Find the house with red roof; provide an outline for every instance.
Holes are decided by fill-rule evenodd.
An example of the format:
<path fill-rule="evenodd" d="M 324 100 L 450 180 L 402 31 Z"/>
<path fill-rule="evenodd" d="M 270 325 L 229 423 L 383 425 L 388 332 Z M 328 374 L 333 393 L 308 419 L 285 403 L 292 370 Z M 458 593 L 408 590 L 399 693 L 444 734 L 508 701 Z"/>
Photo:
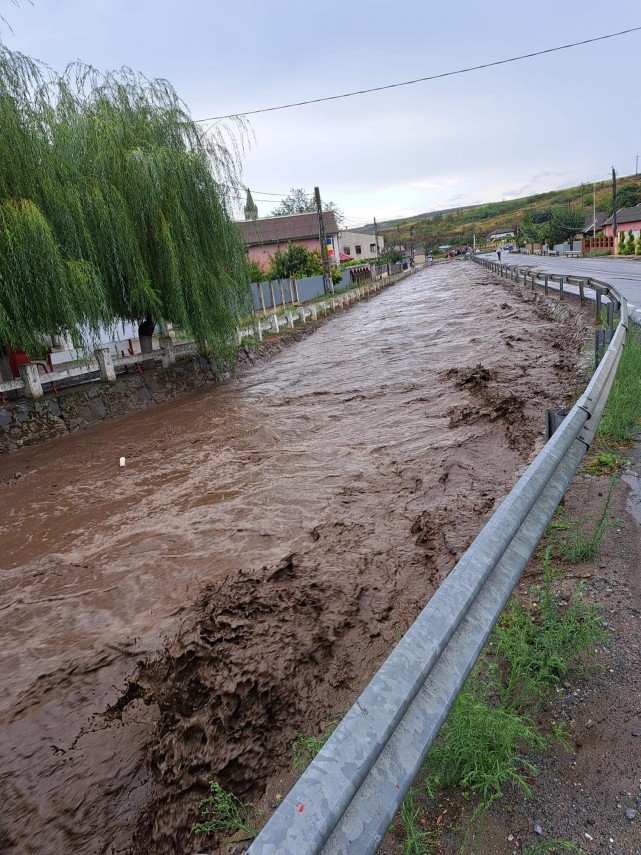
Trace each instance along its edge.
<path fill-rule="evenodd" d="M 264 218 L 248 219 L 236 223 L 247 246 L 249 260 L 258 263 L 265 272 L 269 266 L 270 257 L 278 250 L 285 251 L 289 243 L 300 243 L 309 251 L 320 250 L 319 220 L 316 212 Z M 339 244 L 338 237 L 339 231 L 333 211 L 324 211 L 322 215 L 328 253 L 330 262 L 334 264 L 339 264 Z"/>

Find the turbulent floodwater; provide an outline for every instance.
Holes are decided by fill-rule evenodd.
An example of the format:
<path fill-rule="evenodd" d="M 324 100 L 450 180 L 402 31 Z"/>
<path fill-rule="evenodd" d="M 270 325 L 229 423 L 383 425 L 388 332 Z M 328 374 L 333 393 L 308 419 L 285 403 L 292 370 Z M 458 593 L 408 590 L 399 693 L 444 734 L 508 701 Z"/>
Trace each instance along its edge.
<path fill-rule="evenodd" d="M 289 761 L 289 744 L 295 731 L 311 732 L 338 701 L 356 690 L 393 641 L 395 625 L 406 626 L 437 588 L 541 439 L 546 407 L 561 404 L 576 381 L 575 367 L 585 331 L 582 321 L 565 318 L 564 329 L 540 299 L 528 301 L 472 264 L 452 262 L 419 272 L 369 301 L 357 305 L 273 358 L 237 379 L 0 459 L 0 568 L 2 623 L 0 627 L 0 851 L 10 853 L 187 852 L 197 799 L 211 777 L 241 793 L 259 794 L 268 777 Z"/>

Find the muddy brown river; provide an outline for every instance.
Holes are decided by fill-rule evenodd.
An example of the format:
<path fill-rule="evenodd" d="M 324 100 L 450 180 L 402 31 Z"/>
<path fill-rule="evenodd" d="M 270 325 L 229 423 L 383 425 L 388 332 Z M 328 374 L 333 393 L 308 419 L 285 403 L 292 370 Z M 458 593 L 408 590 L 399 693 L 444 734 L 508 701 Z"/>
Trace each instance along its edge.
<path fill-rule="evenodd" d="M 315 333 L 226 383 L 0 458 L 0 753 L 0 851 L 4 853 L 190 853 L 198 849 L 189 832 L 208 779 L 216 779 L 239 794 L 259 796 L 268 778 L 292 761 L 289 745 L 296 730 L 311 733 L 339 704 L 350 699 L 450 570 L 542 440 L 545 407 L 563 404 L 576 384 L 578 355 L 585 338 L 586 322 L 568 308 L 553 313 L 540 298 L 529 300 L 469 262 L 452 262 L 424 270 L 319 326 Z"/>

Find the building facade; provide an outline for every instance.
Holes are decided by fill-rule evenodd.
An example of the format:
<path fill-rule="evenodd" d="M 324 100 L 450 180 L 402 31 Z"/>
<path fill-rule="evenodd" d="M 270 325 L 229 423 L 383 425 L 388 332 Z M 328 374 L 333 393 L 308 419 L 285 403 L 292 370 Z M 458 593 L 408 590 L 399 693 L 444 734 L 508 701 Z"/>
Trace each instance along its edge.
<path fill-rule="evenodd" d="M 357 260 L 375 258 L 377 254 L 376 244 L 378 239 L 378 249 L 380 253 L 384 247 L 384 239 L 380 235 L 377 240 L 376 235 L 347 231 L 342 231 L 339 235 L 339 246 L 340 252 L 351 259 Z"/>

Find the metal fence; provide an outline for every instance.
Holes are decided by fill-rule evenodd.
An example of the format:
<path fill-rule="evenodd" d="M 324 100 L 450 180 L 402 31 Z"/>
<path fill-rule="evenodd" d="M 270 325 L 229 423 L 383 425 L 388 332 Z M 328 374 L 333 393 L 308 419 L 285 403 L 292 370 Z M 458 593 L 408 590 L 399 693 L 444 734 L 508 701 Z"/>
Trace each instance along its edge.
<path fill-rule="evenodd" d="M 628 328 L 627 302 L 609 284 L 582 279 L 582 290 L 591 288 L 597 298 L 605 296 L 620 309 L 620 319 L 607 349 L 585 391 L 558 428 L 414 622 L 250 847 L 250 855 L 309 855 L 313 853 L 373 853 L 377 849 L 453 703 L 594 436 L 615 375 Z M 474 261 L 501 275 L 513 275 L 509 267 L 476 257 Z M 531 287 L 549 287 L 549 279 L 532 277 Z"/>

